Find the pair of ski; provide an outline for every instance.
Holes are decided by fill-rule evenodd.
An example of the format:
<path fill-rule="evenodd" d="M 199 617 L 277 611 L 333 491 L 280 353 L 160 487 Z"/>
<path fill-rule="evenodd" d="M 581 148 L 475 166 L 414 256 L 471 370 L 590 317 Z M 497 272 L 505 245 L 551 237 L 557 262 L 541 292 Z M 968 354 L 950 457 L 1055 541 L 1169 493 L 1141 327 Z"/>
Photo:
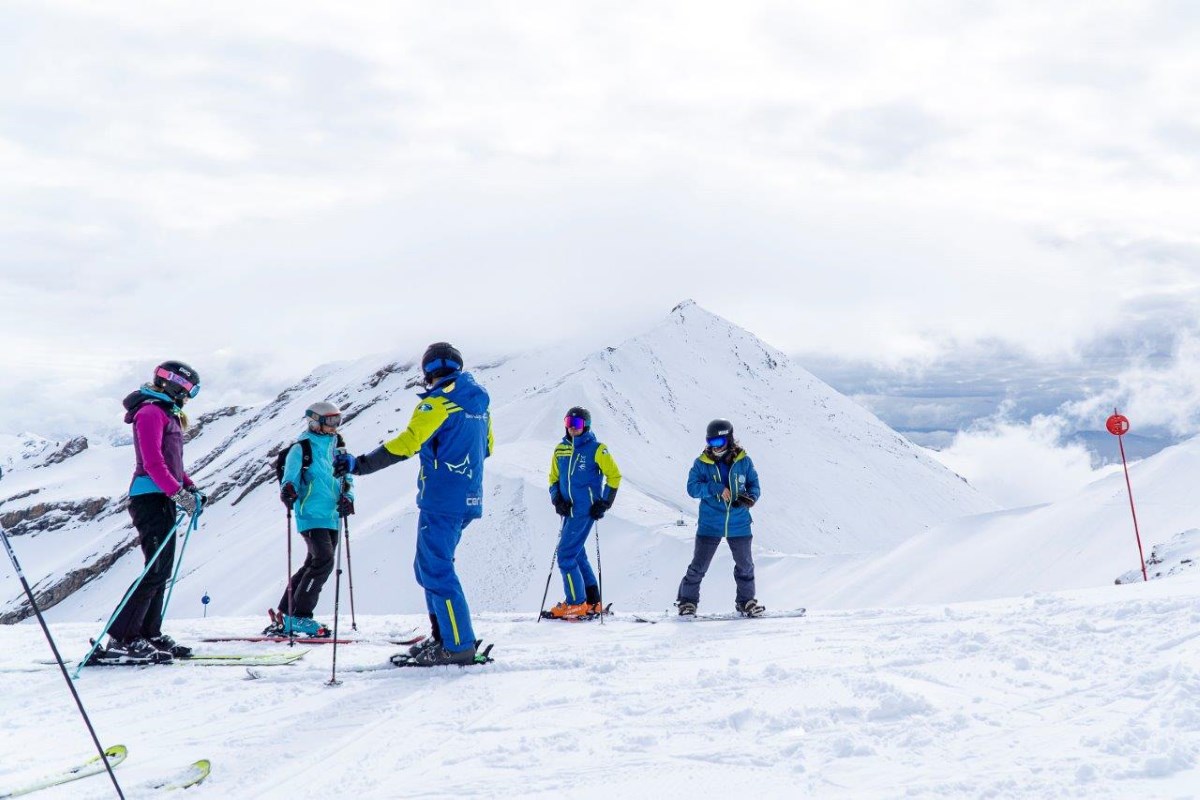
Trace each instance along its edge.
<path fill-rule="evenodd" d="M 306 645 L 315 644 L 335 644 L 371 643 L 409 646 L 417 643 L 427 638 L 423 633 L 407 638 L 391 638 L 383 640 L 361 639 L 336 639 L 321 637 L 294 637 L 266 635 L 246 636 L 208 637 L 199 640 L 206 643 L 221 642 L 276 643 L 286 643 L 293 642 Z"/>
<path fill-rule="evenodd" d="M 0 798 L 11 798 L 54 787 L 106 772 L 106 766 L 98 755 L 72 767 L 38 781 L 10 791 L 0 791 Z M 149 783 L 143 788 L 155 790 L 185 789 L 200 783 L 206 779 L 211 771 L 211 762 L 205 758 L 193 763 L 176 775 Z M 114 768 L 125 761 L 128 755 L 127 748 L 123 745 L 115 745 L 104 750 L 108 768 Z"/>
<path fill-rule="evenodd" d="M 773 619 L 806 617 L 806 608 L 800 608 L 791 610 L 771 612 L 767 611 L 757 616 L 750 616 L 737 612 L 722 614 L 696 615 L 672 615 L 665 613 L 661 616 L 653 619 L 646 615 L 632 615 L 632 621 L 639 623 L 658 624 L 656 623 L 667 620 L 677 620 L 681 622 L 695 622 L 728 621 L 743 619 Z"/>

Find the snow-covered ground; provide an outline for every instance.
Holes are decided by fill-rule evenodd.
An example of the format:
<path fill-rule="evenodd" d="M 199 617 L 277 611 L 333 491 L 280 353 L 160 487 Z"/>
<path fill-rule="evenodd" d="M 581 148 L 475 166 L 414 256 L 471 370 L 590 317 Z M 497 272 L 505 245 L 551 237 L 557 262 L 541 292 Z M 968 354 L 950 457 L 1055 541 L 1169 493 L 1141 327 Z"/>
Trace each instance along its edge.
<path fill-rule="evenodd" d="M 574 797 L 898 798 L 902 797 L 1137 798 L 1194 797 L 1200 789 L 1200 574 L 1189 573 L 1153 582 L 956 605 L 813 612 L 805 619 L 637 624 L 619 616 L 606 624 L 533 623 L 532 615 L 481 614 L 477 630 L 496 644 L 496 664 L 465 669 L 349 671 L 382 664 L 395 646 L 359 643 L 339 648 L 342 686 L 328 688 L 331 651 L 316 647 L 294 666 L 261 669 L 262 678 L 250 681 L 243 669 L 189 666 L 85 671 L 78 686 L 105 743 L 126 743 L 131 757 L 117 771 L 133 798 L 145 782 L 202 756 L 214 760 L 213 776 L 187 796 L 221 798 Z M 0 789 L 21 784 L 90 754 L 91 744 L 56 669 L 27 670 L 49 653 L 35 624 L 0 627 Z M 248 617 L 175 621 L 170 630 L 183 638 L 253 629 L 262 622 Z M 416 615 L 360 618 L 360 635 L 383 637 L 424 622 Z M 106 798 L 113 794 L 104 776 L 42 794 L 46 798 Z M 78 656 L 95 625 L 60 623 L 53 628 L 65 651 Z M 282 651 L 287 645 L 210 644 L 212 651 Z M 730 578 L 713 572 L 704 589 L 713 598 L 732 592 Z"/>

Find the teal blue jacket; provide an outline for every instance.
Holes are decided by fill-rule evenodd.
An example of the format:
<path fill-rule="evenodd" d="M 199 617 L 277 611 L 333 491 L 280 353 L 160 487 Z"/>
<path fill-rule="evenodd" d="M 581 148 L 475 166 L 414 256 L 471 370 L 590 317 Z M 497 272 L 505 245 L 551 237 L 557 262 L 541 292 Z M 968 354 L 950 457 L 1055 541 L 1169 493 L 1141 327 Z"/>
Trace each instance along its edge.
<path fill-rule="evenodd" d="M 294 445 L 290 447 L 285 463 L 283 478 L 283 483 L 291 483 L 297 488 L 298 496 L 294 509 L 298 531 L 302 532 L 315 529 L 337 530 L 339 526 L 338 500 L 342 492 L 341 480 L 333 476 L 333 458 L 336 454 L 337 436 L 305 431 L 297 440 L 307 439 L 311 444 L 312 462 L 302 476 L 303 453 L 301 447 Z M 348 495 L 353 500 L 353 476 L 346 475 Z"/>
<path fill-rule="evenodd" d="M 696 459 L 689 473 L 687 488 L 689 496 L 700 499 L 697 535 L 712 537 L 738 537 L 751 535 L 752 518 L 748 507 L 733 504 L 739 494 L 748 494 L 757 501 L 761 494 L 758 476 L 752 461 L 744 450 L 738 449 L 728 467 L 728 480 L 723 479 L 720 467 L 707 450 Z M 724 501 L 721 496 L 725 487 L 730 489 L 731 502 Z"/>

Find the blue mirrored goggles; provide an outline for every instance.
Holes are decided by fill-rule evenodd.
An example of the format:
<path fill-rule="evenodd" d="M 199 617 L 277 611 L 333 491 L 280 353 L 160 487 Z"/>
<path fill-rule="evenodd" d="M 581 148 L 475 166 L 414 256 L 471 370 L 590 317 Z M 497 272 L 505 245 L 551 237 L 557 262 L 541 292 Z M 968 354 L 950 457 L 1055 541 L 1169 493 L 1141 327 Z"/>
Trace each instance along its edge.
<path fill-rule="evenodd" d="M 567 415 L 564 419 L 564 426 L 572 430 L 583 431 L 587 426 L 587 420 L 582 417 Z"/>
<path fill-rule="evenodd" d="M 186 378 L 178 374 L 164 369 L 160 368 L 155 371 L 155 377 L 178 385 L 183 388 L 189 398 L 195 398 L 198 394 L 200 390 L 200 383 L 194 384 Z"/>
<path fill-rule="evenodd" d="M 728 437 L 721 436 L 706 439 L 707 444 L 710 448 L 717 449 L 725 447 L 728 442 Z"/>

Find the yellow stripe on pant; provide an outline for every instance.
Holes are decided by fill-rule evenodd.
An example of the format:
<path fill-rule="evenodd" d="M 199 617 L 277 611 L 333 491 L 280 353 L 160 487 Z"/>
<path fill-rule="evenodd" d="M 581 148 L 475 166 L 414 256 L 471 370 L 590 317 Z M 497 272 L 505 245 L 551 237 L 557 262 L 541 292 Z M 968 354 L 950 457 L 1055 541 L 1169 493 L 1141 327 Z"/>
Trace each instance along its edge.
<path fill-rule="evenodd" d="M 455 645 L 457 646 L 461 644 L 460 636 L 455 614 L 451 600 L 447 597 L 446 602 L 447 610 L 451 624 Z"/>

